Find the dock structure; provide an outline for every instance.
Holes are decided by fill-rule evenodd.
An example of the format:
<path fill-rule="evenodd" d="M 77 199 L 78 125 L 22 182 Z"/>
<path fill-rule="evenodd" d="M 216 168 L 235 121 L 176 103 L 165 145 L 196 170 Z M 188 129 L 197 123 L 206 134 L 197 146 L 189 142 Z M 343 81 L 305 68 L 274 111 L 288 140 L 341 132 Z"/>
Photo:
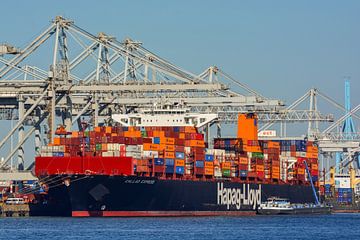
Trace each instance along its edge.
<path fill-rule="evenodd" d="M 0 207 L 0 216 L 3 217 L 20 217 L 29 216 L 30 209 L 28 204 L 18 204 L 14 205 L 6 204 L 1 204 Z"/>

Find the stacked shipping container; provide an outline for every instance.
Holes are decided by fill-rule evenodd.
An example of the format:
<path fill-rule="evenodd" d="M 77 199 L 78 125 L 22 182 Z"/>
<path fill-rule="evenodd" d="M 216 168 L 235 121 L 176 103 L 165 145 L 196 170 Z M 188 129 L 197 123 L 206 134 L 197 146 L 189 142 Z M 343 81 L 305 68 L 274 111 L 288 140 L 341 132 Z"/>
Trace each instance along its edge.
<path fill-rule="evenodd" d="M 42 147 L 41 157 L 107 157 L 116 158 L 128 157 L 133 159 L 134 173 L 143 176 L 159 176 L 170 178 L 194 177 L 199 178 L 237 178 L 241 180 L 274 183 L 294 181 L 301 183 L 307 182 L 304 161 L 308 162 L 313 180 L 317 181 L 318 171 L 317 159 L 318 149 L 312 142 L 300 140 L 290 140 L 272 141 L 258 140 L 254 133 L 246 136 L 253 139 L 237 138 L 220 138 L 214 139 L 214 149 L 206 149 L 203 135 L 197 132 L 196 127 L 97 127 L 92 131 L 63 133 L 54 140 L 54 144 Z M 245 121 L 257 121 L 250 118 Z"/>

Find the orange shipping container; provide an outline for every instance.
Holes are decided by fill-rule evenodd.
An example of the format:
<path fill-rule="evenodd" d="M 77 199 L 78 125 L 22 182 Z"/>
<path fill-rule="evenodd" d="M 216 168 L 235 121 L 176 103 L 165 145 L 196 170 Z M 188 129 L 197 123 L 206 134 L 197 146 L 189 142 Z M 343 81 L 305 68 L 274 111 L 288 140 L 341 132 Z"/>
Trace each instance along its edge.
<path fill-rule="evenodd" d="M 148 172 L 149 170 L 148 166 L 137 166 L 136 171 L 139 172 Z"/>
<path fill-rule="evenodd" d="M 206 168 L 205 166 L 205 169 L 204 174 L 207 175 L 213 175 L 214 173 L 214 169 L 212 168 Z"/>
<path fill-rule="evenodd" d="M 243 148 L 245 152 L 261 152 L 261 150 L 260 146 L 252 146 L 244 145 Z"/>
<path fill-rule="evenodd" d="M 305 174 L 305 170 L 302 168 L 298 168 L 297 170 L 297 174 L 304 175 Z"/>
<path fill-rule="evenodd" d="M 212 162 L 205 161 L 205 169 L 206 167 L 213 168 L 214 167 L 214 163 Z"/>
<path fill-rule="evenodd" d="M 107 133 L 111 133 L 112 131 L 112 127 L 108 126 L 105 128 L 105 132 Z"/>
<path fill-rule="evenodd" d="M 231 167 L 231 163 L 229 162 L 222 162 L 221 164 L 221 168 L 224 169 L 230 169 Z"/>
<path fill-rule="evenodd" d="M 179 133 L 179 139 L 185 139 L 185 133 Z"/>
<path fill-rule="evenodd" d="M 268 148 L 280 148 L 280 143 L 278 142 L 269 141 L 268 144 Z"/>
<path fill-rule="evenodd" d="M 239 157 L 239 164 L 248 164 L 248 158 L 244 157 Z"/>
<path fill-rule="evenodd" d="M 169 152 L 174 152 L 175 150 L 175 146 L 173 145 L 165 145 L 165 150 Z"/>
<path fill-rule="evenodd" d="M 189 126 L 185 126 L 185 133 L 196 133 L 196 131 L 195 127 Z"/>
<path fill-rule="evenodd" d="M 187 140 L 186 143 L 187 146 L 196 147 L 205 147 L 205 145 L 204 141 L 200 140 Z"/>
<path fill-rule="evenodd" d="M 159 151 L 159 145 L 155 144 L 148 143 L 144 143 L 143 146 L 143 150 L 146 151 Z"/>
<path fill-rule="evenodd" d="M 279 179 L 280 178 L 280 174 L 278 173 L 272 173 L 271 176 L 273 179 Z"/>
<path fill-rule="evenodd" d="M 55 139 L 54 137 L 54 140 L 53 144 L 56 145 L 60 145 L 60 138 L 56 137 Z"/>
<path fill-rule="evenodd" d="M 171 145 L 175 144 L 175 140 L 174 138 L 170 138 L 160 137 L 160 144 L 164 144 Z"/>
<path fill-rule="evenodd" d="M 318 158 L 318 153 L 315 153 L 307 152 L 306 155 L 307 158 Z"/>
<path fill-rule="evenodd" d="M 272 173 L 279 173 L 280 172 L 280 168 L 277 166 L 272 166 Z"/>
<path fill-rule="evenodd" d="M 160 144 L 158 145 L 159 147 L 158 151 L 161 152 L 165 151 L 166 149 L 166 145 L 164 144 Z"/>
<path fill-rule="evenodd" d="M 95 132 L 101 132 L 101 127 L 96 127 L 94 128 Z"/>
<path fill-rule="evenodd" d="M 318 148 L 315 146 L 307 146 L 307 152 L 310 153 L 318 153 Z"/>
<path fill-rule="evenodd" d="M 124 137 L 134 137 L 138 138 L 141 137 L 141 131 L 126 131 L 128 132 L 124 132 Z"/>
<path fill-rule="evenodd" d="M 256 171 L 259 172 L 263 172 L 264 170 L 264 166 L 262 165 L 256 165 Z"/>
<path fill-rule="evenodd" d="M 174 152 L 165 152 L 164 157 L 167 158 L 175 158 L 175 156 Z"/>
<path fill-rule="evenodd" d="M 237 133 L 237 137 L 239 138 L 251 140 L 256 140 L 259 138 L 258 137 L 257 116 L 253 114 L 239 114 L 238 117 L 238 123 L 237 128 L 238 126 Z"/>
<path fill-rule="evenodd" d="M 108 147 L 107 149 L 107 144 L 101 144 L 102 150 L 103 151 L 107 151 Z"/>
<path fill-rule="evenodd" d="M 161 138 L 165 137 L 165 132 L 163 131 L 153 131 L 153 137 L 159 137 Z"/>
<path fill-rule="evenodd" d="M 185 166 L 185 161 L 181 159 L 176 159 L 175 162 L 175 166 Z"/>

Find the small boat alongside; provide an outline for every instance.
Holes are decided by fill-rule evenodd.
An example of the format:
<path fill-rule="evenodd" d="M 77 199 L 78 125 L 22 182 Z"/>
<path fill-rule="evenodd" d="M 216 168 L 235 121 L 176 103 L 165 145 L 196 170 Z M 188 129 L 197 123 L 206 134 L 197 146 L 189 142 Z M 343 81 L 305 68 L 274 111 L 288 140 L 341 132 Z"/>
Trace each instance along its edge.
<path fill-rule="evenodd" d="M 260 205 L 257 211 L 258 214 L 265 215 L 276 215 L 280 214 L 284 215 L 307 214 L 330 214 L 331 212 L 331 207 L 326 205 L 320 204 L 292 204 L 286 199 L 273 197 L 271 198 L 270 198 L 265 202 L 261 204 Z"/>

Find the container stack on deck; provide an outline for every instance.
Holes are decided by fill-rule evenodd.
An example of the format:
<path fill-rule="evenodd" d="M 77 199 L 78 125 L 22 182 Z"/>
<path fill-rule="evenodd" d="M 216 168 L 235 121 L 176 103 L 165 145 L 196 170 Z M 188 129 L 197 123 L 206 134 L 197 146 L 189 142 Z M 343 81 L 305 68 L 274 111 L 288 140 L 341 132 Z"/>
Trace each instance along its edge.
<path fill-rule="evenodd" d="M 311 142 L 306 142 L 302 140 L 281 140 L 277 141 L 265 140 L 257 140 L 256 116 L 252 115 L 239 115 L 238 138 L 214 138 L 214 149 L 206 149 L 203 134 L 198 133 L 196 127 L 95 127 L 93 131 L 73 132 L 68 133 L 61 129 L 57 131 L 58 137 L 54 139 L 54 144 L 42 147 L 41 156 L 38 160 L 37 171 L 46 171 L 42 174 L 50 174 L 49 169 L 55 173 L 74 173 L 89 172 L 96 174 L 155 176 L 166 178 L 197 178 L 201 179 L 230 178 L 251 182 L 281 183 L 292 182 L 303 184 L 308 182 L 305 172 L 304 159 L 309 164 L 312 177 L 317 181 L 318 172 L 317 157 L 317 147 Z M 41 157 L 59 158 L 59 160 L 51 161 L 52 166 L 47 165 L 41 170 Z M 117 164 L 126 161 L 130 162 L 121 166 Z M 126 172 L 120 169 L 127 166 Z"/>

